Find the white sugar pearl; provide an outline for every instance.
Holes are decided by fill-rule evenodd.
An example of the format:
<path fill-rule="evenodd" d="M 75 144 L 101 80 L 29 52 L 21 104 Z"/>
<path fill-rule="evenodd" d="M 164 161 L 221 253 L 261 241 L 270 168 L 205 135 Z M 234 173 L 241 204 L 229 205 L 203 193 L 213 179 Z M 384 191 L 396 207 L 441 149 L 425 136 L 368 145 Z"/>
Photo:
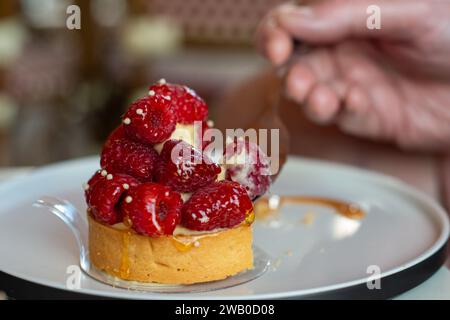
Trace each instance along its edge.
<path fill-rule="evenodd" d="M 140 109 L 136 109 L 136 114 L 141 115 L 143 114 L 143 110 L 139 108 Z"/>
<path fill-rule="evenodd" d="M 131 203 L 132 201 L 132 197 L 131 196 L 127 196 L 125 199 L 126 204 L 127 203 Z"/>
<path fill-rule="evenodd" d="M 162 78 L 157 82 L 162 85 L 166 84 L 166 80 L 163 78 Z"/>
<path fill-rule="evenodd" d="M 268 205 L 271 210 L 275 210 L 279 208 L 281 199 L 280 196 L 276 195 L 271 195 L 268 201 Z"/>
<path fill-rule="evenodd" d="M 131 119 L 129 118 L 125 118 L 124 120 L 123 118 L 123 122 L 125 125 L 129 125 L 131 123 Z"/>
<path fill-rule="evenodd" d="M 101 173 L 101 175 L 104 177 L 108 175 L 106 174 L 108 174 L 106 170 L 102 170 Z"/>
<path fill-rule="evenodd" d="M 125 183 L 124 182 L 123 187 L 126 191 L 127 190 L 129 189 L 129 185 Z"/>
<path fill-rule="evenodd" d="M 150 96 L 154 96 L 155 95 L 155 91 L 153 90 L 149 90 L 148 95 Z"/>
<path fill-rule="evenodd" d="M 113 179 L 113 175 L 112 174 L 108 174 L 106 177 L 107 180 L 112 180 Z"/>

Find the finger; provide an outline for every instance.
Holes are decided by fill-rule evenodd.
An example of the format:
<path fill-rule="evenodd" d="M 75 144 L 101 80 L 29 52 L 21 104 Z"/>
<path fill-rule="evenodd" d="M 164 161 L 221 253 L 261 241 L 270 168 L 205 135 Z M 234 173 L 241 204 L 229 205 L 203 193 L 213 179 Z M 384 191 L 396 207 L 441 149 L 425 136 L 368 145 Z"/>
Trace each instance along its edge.
<path fill-rule="evenodd" d="M 375 47 L 365 41 L 347 41 L 335 47 L 335 58 L 340 74 L 348 81 L 352 83 L 360 83 L 367 84 L 377 82 L 383 82 L 386 78 L 386 73 L 384 68 L 380 67 L 380 64 L 378 63 L 380 54 Z"/>
<path fill-rule="evenodd" d="M 374 0 L 362 0 L 358 1 L 348 0 L 325 1 L 309 6 L 303 6 L 291 7 L 276 14 L 277 25 L 281 27 L 294 37 L 310 43 L 335 43 L 345 39 L 357 37 L 380 37 L 392 39 L 410 39 L 417 36 L 418 32 L 425 32 L 427 27 L 427 23 L 419 23 L 427 13 L 431 10 L 431 6 L 425 1 L 415 0 L 408 1 Z M 374 16 L 374 12 L 379 12 L 380 22 L 380 28 L 368 28 L 369 16 Z"/>
<path fill-rule="evenodd" d="M 300 62 L 293 65 L 288 72 L 285 82 L 286 82 L 285 88 L 287 97 L 288 97 L 298 103 L 303 103 L 316 83 L 316 79 L 315 76 L 307 66 Z"/>
<path fill-rule="evenodd" d="M 365 90 L 358 86 L 352 86 L 348 91 L 344 102 L 346 107 L 344 112 L 348 114 L 343 116 L 351 116 L 355 114 L 362 114 L 368 112 L 371 106 L 371 102 L 369 96 Z"/>
<path fill-rule="evenodd" d="M 328 82 L 328 84 L 334 91 L 341 101 L 343 101 L 347 95 L 349 83 L 346 81 L 340 78 L 336 79 L 335 79 Z"/>
<path fill-rule="evenodd" d="M 256 46 L 259 52 L 275 65 L 280 65 L 287 61 L 293 50 L 292 38 L 286 31 L 278 26 L 277 25 L 272 13 L 264 18 L 258 27 L 256 35 Z"/>
<path fill-rule="evenodd" d="M 317 84 L 313 89 L 310 95 L 308 96 L 307 103 L 305 107 L 305 111 L 309 118 L 313 121 L 317 123 L 322 124 L 328 123 L 332 121 L 338 113 L 340 106 L 340 102 L 339 98 L 336 93 L 329 86 L 322 84 Z"/>
<path fill-rule="evenodd" d="M 297 58 L 297 61 L 301 61 L 307 65 L 315 75 L 318 80 L 322 82 L 327 82 L 331 81 L 335 79 L 337 75 L 337 70 L 335 62 L 335 58 L 334 49 L 330 48 L 313 48 L 310 52 L 303 54 Z"/>
<path fill-rule="evenodd" d="M 344 103 L 344 107 L 338 118 L 337 123 L 342 130 L 348 133 L 366 137 L 376 137 L 389 136 L 391 132 L 389 121 L 390 116 L 396 117 L 395 108 L 383 109 L 386 104 L 392 106 L 386 94 L 386 89 L 382 86 L 371 88 L 376 94 L 371 97 L 366 89 L 358 85 L 354 85 L 349 89 Z M 380 105 L 384 106 L 380 111 Z M 375 100 L 380 99 L 380 101 Z"/>

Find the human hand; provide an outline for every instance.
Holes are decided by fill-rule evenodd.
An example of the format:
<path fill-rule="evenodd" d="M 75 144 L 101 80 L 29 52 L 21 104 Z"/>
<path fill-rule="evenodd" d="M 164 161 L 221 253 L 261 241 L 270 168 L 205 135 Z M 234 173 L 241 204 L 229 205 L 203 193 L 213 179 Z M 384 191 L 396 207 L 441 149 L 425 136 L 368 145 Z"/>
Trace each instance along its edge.
<path fill-rule="evenodd" d="M 326 0 L 306 6 L 283 5 L 271 11 L 260 24 L 257 40 L 259 50 L 275 65 L 287 65 L 285 88 L 287 96 L 302 105 L 309 118 L 319 123 L 335 122 L 342 130 L 361 136 L 392 141 L 405 148 L 412 148 L 441 150 L 450 148 L 450 0 L 358 0 Z M 366 10 L 369 5 L 378 5 L 381 10 L 381 29 L 368 29 L 366 25 L 367 14 Z M 310 47 L 309 51 L 290 59 L 293 49 L 293 38 Z"/>

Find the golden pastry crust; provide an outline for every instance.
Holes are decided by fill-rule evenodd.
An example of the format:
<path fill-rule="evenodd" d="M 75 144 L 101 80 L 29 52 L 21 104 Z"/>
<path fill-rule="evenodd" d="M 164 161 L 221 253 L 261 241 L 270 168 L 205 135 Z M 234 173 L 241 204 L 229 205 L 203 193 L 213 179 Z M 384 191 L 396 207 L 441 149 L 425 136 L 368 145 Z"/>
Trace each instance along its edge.
<path fill-rule="evenodd" d="M 203 235 L 190 235 L 164 236 L 155 238 L 139 235 L 130 229 L 122 230 L 96 222 L 88 213 L 89 221 L 89 245 L 90 259 L 94 266 L 112 275 L 126 280 L 167 284 L 188 284 L 220 280 L 246 270 L 253 268 L 252 236 L 252 229 L 251 225 L 244 224 L 234 228 Z"/>

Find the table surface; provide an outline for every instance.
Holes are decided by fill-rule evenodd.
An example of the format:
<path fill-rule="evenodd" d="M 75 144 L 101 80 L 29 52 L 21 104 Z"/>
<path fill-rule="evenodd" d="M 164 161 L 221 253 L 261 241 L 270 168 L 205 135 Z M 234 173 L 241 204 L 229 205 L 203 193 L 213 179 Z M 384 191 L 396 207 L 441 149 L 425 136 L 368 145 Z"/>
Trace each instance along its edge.
<path fill-rule="evenodd" d="M 442 267 L 429 279 L 420 285 L 396 297 L 395 299 L 403 300 L 408 299 L 450 299 L 450 257 L 446 264 Z M 432 196 L 437 197 L 436 190 L 433 184 L 432 179 L 415 179 L 411 176 L 413 172 L 418 175 L 422 175 L 422 178 L 426 178 L 428 176 L 423 173 L 427 171 L 423 166 L 409 168 L 411 173 L 409 176 L 405 172 L 409 170 L 401 170 L 400 178 L 405 176 L 410 177 L 406 180 L 416 180 L 413 185 Z M 25 174 L 31 170 L 31 168 L 25 168 L 10 167 L 6 168 L 0 168 L 0 181 L 2 181 L 16 177 L 22 174 Z M 4 297 L 0 287 L 0 300 Z M 419 168 L 423 168 L 420 170 L 416 170 Z M 400 176 L 397 173 L 396 176 Z"/>

